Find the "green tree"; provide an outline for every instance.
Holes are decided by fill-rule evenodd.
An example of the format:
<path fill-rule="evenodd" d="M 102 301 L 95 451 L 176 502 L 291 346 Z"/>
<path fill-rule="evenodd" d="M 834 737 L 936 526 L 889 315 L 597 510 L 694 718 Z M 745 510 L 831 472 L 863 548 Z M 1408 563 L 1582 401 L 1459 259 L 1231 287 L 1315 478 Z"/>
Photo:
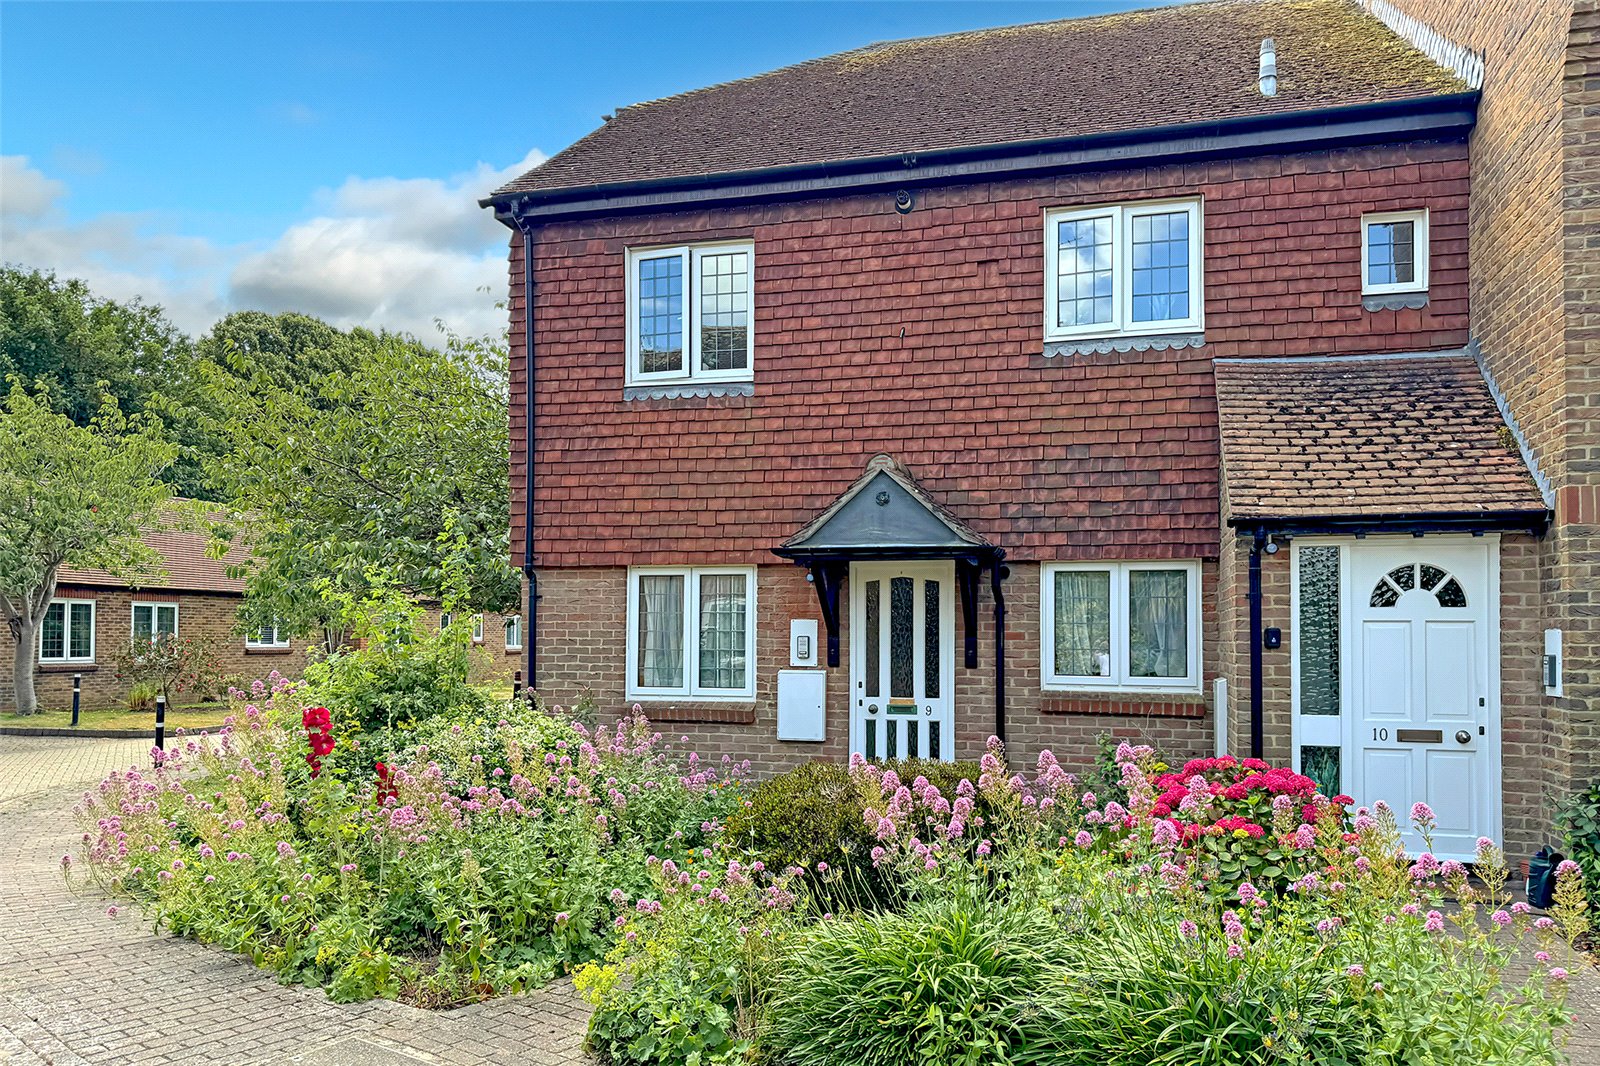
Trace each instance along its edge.
<path fill-rule="evenodd" d="M 164 423 L 167 437 L 179 445 L 179 455 L 161 476 L 183 496 L 207 497 L 200 466 L 211 447 L 196 400 L 195 352 L 190 340 L 169 321 L 160 307 L 136 301 L 121 303 L 96 297 L 82 280 L 60 280 L 52 272 L 0 266 L 0 381 L 15 375 L 31 390 L 49 392 L 54 408 L 80 426 L 88 426 L 101 410 L 103 396 L 109 393 L 125 416 L 154 415 Z"/>
<path fill-rule="evenodd" d="M 411 595 L 442 599 L 447 556 L 467 559 L 464 604 L 477 611 L 514 610 L 521 582 L 509 563 L 508 524 L 509 502 L 506 356 L 502 344 L 449 337 L 442 351 L 403 337 L 356 330 L 334 342 L 324 333 L 318 351 L 338 353 L 338 362 L 319 371 L 298 360 L 294 375 L 269 359 L 264 369 L 252 370 L 253 356 L 231 343 L 199 371 L 225 445 L 207 469 L 214 483 L 234 505 L 236 528 L 217 530 L 217 552 L 236 535 L 250 543 L 246 624 L 276 623 L 300 635 L 319 631 L 332 649 L 340 630 L 317 586 L 326 578 L 335 590 L 358 595 L 370 587 L 370 567 L 382 567 Z"/>
<path fill-rule="evenodd" d="M 39 631 L 55 593 L 60 567 L 96 568 L 127 576 L 159 572 L 159 556 L 141 540 L 141 529 L 161 524 L 173 490 L 158 479 L 174 460 L 177 449 L 163 437 L 158 421 L 145 415 L 127 419 L 108 395 L 83 426 L 52 410 L 43 396 L 31 395 L 13 375 L 0 417 L 0 606 L 14 642 L 14 672 L 17 712 L 26 715 L 37 710 L 34 676 Z"/>

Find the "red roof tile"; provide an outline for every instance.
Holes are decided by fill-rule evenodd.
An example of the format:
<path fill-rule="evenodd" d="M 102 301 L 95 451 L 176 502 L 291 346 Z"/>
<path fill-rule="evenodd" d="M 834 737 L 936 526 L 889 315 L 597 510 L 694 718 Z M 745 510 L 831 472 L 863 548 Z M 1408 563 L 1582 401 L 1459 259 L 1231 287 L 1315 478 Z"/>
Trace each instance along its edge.
<path fill-rule="evenodd" d="M 605 125 L 496 192 L 503 194 L 731 173 L 767 168 L 1100 134 L 1465 92 L 1467 87 L 1349 0 L 1224 0 L 1195 4 L 882 43 L 720 85 L 623 108 Z M 1270 36 L 1277 50 L 1278 94 L 1267 98 L 1257 90 L 1260 43 Z"/>
<path fill-rule="evenodd" d="M 206 533 L 170 529 L 161 531 L 146 531 L 143 541 L 161 555 L 167 572 L 166 577 L 143 578 L 129 581 L 100 570 L 63 568 L 59 574 L 59 584 L 125 588 L 167 589 L 178 591 L 212 592 L 242 595 L 245 589 L 245 580 L 228 576 L 227 567 L 242 563 L 246 557 L 245 549 L 235 544 L 225 559 L 212 559 L 205 554 L 209 537 Z"/>
<path fill-rule="evenodd" d="M 1544 510 L 1544 503 L 1473 359 L 1460 352 L 1387 356 L 1218 360 L 1215 365 L 1227 517 L 1235 522 L 1247 519 L 1415 514 L 1457 514 Z"/>

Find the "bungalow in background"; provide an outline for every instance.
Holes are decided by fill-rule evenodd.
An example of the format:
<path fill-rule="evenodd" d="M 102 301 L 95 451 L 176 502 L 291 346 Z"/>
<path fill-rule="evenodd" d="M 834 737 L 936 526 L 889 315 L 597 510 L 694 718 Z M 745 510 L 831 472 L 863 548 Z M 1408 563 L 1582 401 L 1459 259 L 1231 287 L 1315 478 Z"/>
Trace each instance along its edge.
<path fill-rule="evenodd" d="M 246 633 L 238 620 L 245 593 L 245 580 L 229 576 L 227 568 L 241 560 L 237 549 L 222 561 L 206 556 L 207 534 L 197 532 L 164 531 L 147 533 L 142 539 L 162 557 L 167 576 L 156 583 L 131 583 L 101 570 L 61 570 L 57 592 L 40 630 L 36 686 L 41 710 L 70 708 L 74 675 L 82 676 L 81 707 L 92 710 L 124 706 L 134 686 L 132 679 L 118 676 L 117 654 L 135 639 L 155 635 L 202 636 L 216 642 L 223 675 L 238 684 L 265 677 L 272 671 L 297 678 L 307 663 L 309 642 L 270 627 Z M 522 642 L 520 617 L 490 614 L 473 617 L 473 642 L 481 649 L 475 677 L 509 682 L 521 664 Z M 0 710 L 14 710 L 12 637 L 0 630 Z M 432 607 L 425 611 L 426 625 L 439 625 L 440 611 Z"/>

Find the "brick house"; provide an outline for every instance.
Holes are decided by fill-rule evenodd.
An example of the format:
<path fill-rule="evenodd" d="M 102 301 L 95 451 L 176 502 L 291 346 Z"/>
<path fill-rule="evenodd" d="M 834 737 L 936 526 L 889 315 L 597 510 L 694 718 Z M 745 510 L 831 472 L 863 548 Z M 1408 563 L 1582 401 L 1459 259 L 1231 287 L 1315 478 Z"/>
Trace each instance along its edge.
<path fill-rule="evenodd" d="M 620 110 L 599 129 L 484 200 L 511 229 L 513 551 L 529 578 L 527 674 L 553 703 L 590 695 L 608 712 L 637 703 L 704 753 L 751 757 L 762 771 L 848 755 L 974 758 L 993 732 L 1022 764 L 1048 746 L 1068 765 L 1092 760 L 1101 734 L 1150 741 L 1175 758 L 1229 749 L 1294 764 L 1333 790 L 1439 812 L 1438 853 L 1468 857 L 1476 835 L 1505 836 L 1515 855 L 1536 846 L 1548 824 L 1548 795 L 1532 782 L 1573 774 L 1570 737 L 1594 734 L 1576 636 L 1568 637 L 1565 699 L 1546 694 L 1541 656 L 1554 605 L 1551 499 L 1500 375 L 1479 301 L 1505 300 L 1469 250 L 1489 223 L 1473 192 L 1484 58 L 1392 8 L 1337 0 L 1221 2 L 887 43 Z"/>
<path fill-rule="evenodd" d="M 237 549 L 221 561 L 206 556 L 207 534 L 174 530 L 146 532 L 143 540 L 162 557 L 166 576 L 148 584 L 131 582 L 101 570 L 61 570 L 57 592 L 41 631 L 37 657 L 36 690 L 41 709 L 70 708 L 74 675 L 81 675 L 81 705 L 85 710 L 123 706 L 134 683 L 117 675 L 117 652 L 137 637 L 153 634 L 203 635 L 218 643 L 224 676 L 243 684 L 275 671 L 297 678 L 307 662 L 308 642 L 271 629 L 247 633 L 240 626 L 239 612 L 244 602 L 245 580 L 229 575 L 228 568 L 241 559 Z M 480 652 L 474 665 L 476 679 L 509 681 L 520 665 L 522 630 L 519 616 L 474 615 L 473 638 Z M 8 630 L 0 630 L 0 708 L 14 709 L 13 640 Z M 437 607 L 424 610 L 427 625 L 442 623 Z"/>

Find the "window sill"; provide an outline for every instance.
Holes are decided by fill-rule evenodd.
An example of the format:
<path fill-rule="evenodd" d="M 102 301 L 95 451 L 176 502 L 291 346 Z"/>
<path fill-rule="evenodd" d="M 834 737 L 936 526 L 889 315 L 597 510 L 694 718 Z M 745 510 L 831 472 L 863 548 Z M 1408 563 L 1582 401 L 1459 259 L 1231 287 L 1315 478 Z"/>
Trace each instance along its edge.
<path fill-rule="evenodd" d="M 1194 331 L 1167 334 L 1090 336 L 1046 340 L 1043 346 L 1043 355 L 1047 357 L 1120 353 L 1202 347 L 1204 343 L 1204 332 Z"/>
<path fill-rule="evenodd" d="M 285 655 L 290 654 L 294 650 L 291 646 L 273 647 L 262 646 L 258 647 L 246 646 L 244 650 L 246 655 Z"/>
<path fill-rule="evenodd" d="M 1073 693 L 1044 691 L 1040 707 L 1041 713 L 1047 715 L 1104 715 L 1137 717 L 1204 718 L 1210 708 L 1203 695 L 1197 693 L 1079 692 Z"/>
<path fill-rule="evenodd" d="M 680 703 L 672 701 L 661 702 L 659 697 L 650 698 L 628 697 L 629 703 L 638 703 L 646 718 L 654 722 L 713 723 L 748 725 L 755 723 L 755 704 L 753 700 L 718 702 L 685 701 Z"/>
<path fill-rule="evenodd" d="M 1420 291 L 1384 293 L 1363 293 L 1362 304 L 1365 311 L 1372 312 L 1387 310 L 1418 309 L 1426 307 L 1429 301 L 1429 293 L 1425 290 Z"/>
<path fill-rule="evenodd" d="M 683 381 L 673 382 L 634 384 L 626 386 L 623 391 L 623 400 L 629 401 L 694 398 L 728 397 L 732 396 L 745 397 L 754 395 L 754 381 Z"/>
<path fill-rule="evenodd" d="M 38 661 L 38 671 L 45 673 L 55 673 L 94 672 L 99 668 L 94 660 L 70 661 L 42 661 Z"/>

